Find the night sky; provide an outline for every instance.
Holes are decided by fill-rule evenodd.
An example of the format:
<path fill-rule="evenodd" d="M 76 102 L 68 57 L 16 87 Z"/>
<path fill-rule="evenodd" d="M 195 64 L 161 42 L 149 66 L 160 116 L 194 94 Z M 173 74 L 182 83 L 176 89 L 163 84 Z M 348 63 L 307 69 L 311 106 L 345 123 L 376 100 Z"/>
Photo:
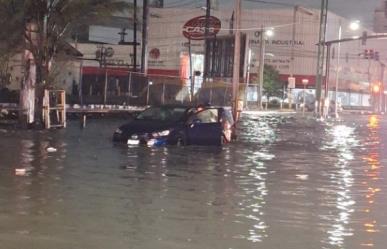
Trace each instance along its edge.
<path fill-rule="evenodd" d="M 381 4 L 382 0 L 329 0 L 329 9 L 332 11 L 349 19 L 356 19 L 361 21 L 364 25 L 368 27 L 372 27 L 373 21 L 373 16 L 375 8 Z M 205 0 L 165 0 L 166 7 L 194 7 L 200 6 L 205 4 Z M 300 5 L 305 7 L 316 8 L 320 8 L 321 0 L 265 0 L 268 2 L 273 2 L 289 4 Z M 262 8 L 279 7 L 278 5 L 274 5 L 258 3 L 254 3 L 253 4 L 254 0 L 243 0 L 243 6 L 251 8 L 251 7 Z M 219 3 L 232 7 L 233 0 L 218 0 Z"/>

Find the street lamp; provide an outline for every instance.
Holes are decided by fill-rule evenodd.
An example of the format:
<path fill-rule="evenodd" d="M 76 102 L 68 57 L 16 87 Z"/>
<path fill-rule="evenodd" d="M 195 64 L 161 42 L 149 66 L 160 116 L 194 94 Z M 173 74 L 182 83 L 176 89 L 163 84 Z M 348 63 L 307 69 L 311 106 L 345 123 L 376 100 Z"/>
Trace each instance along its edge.
<path fill-rule="evenodd" d="M 274 36 L 274 29 L 272 28 L 268 28 L 266 29 L 262 27 L 261 31 L 259 31 L 260 39 L 260 50 L 259 77 L 258 97 L 258 108 L 262 110 L 263 109 L 262 102 L 263 84 L 263 80 L 265 57 L 265 40 L 266 36 L 268 38 Z"/>
<path fill-rule="evenodd" d="M 342 31 L 342 25 L 341 20 L 340 18 L 339 25 L 338 40 L 339 40 L 338 44 L 337 53 L 336 75 L 335 82 L 335 108 L 334 106 L 335 113 L 335 117 L 338 118 L 338 89 L 339 77 L 340 65 L 341 47 Z M 359 29 L 360 27 L 360 21 L 356 20 L 357 21 L 352 21 L 349 25 L 350 30 L 355 31 Z"/>
<path fill-rule="evenodd" d="M 270 28 L 266 30 L 265 33 L 266 37 L 270 37 L 274 36 L 274 29 L 272 28 Z"/>
<path fill-rule="evenodd" d="M 358 20 L 354 20 L 356 21 L 352 21 L 349 26 L 349 28 L 353 31 L 359 30 L 360 28 L 360 21 Z"/>
<path fill-rule="evenodd" d="M 306 85 L 308 85 L 309 81 L 308 79 L 302 79 L 302 84 L 304 85 L 303 94 L 303 116 L 305 112 L 305 103 L 306 105 L 305 97 Z"/>

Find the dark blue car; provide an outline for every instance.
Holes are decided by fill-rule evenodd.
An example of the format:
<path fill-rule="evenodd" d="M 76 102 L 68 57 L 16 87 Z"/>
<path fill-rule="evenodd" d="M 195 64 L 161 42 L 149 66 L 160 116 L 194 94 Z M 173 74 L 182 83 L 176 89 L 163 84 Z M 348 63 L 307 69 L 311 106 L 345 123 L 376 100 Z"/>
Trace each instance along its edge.
<path fill-rule="evenodd" d="M 137 145 L 141 144 L 150 146 L 157 145 L 220 145 L 230 142 L 235 135 L 234 130 L 234 122 L 230 108 L 222 107 L 216 107 L 208 106 L 199 108 L 186 106 L 160 106 L 158 107 L 151 107 L 142 112 L 131 121 L 123 125 L 116 130 L 113 135 L 113 141 L 126 143 L 132 145 Z"/>

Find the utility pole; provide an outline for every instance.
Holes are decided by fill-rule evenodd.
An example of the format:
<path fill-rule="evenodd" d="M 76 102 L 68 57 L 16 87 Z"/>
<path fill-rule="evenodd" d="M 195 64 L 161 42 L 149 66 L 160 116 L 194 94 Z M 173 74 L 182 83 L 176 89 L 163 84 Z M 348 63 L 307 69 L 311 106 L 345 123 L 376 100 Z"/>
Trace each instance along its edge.
<path fill-rule="evenodd" d="M 134 0 L 133 20 L 133 71 L 136 72 L 137 70 L 137 0 Z"/>
<path fill-rule="evenodd" d="M 209 75 L 210 58 L 209 53 L 210 48 L 208 39 L 209 33 L 211 10 L 211 0 L 206 0 L 206 9 L 205 28 L 205 36 L 204 40 L 205 42 L 205 58 L 204 77 L 204 81 L 205 83 Z"/>
<path fill-rule="evenodd" d="M 337 59 L 336 68 L 335 87 L 335 108 L 334 106 L 335 114 L 335 118 L 338 118 L 338 92 L 339 76 L 341 68 L 340 67 L 341 46 L 341 43 L 342 42 L 338 42 L 337 49 Z M 338 37 L 339 41 L 342 39 L 342 27 L 341 18 L 339 21 L 339 32 Z M 326 70 L 328 70 L 327 68 Z"/>
<path fill-rule="evenodd" d="M 240 45 L 241 39 L 240 41 L 241 13 L 241 0 L 235 0 L 235 11 L 234 9 L 235 17 L 235 26 L 234 24 L 235 30 L 234 50 L 233 71 L 233 79 L 232 92 L 233 112 L 234 118 L 237 122 L 238 118 L 238 98 L 239 92 L 240 70 L 240 51 L 241 43 Z"/>
<path fill-rule="evenodd" d="M 265 35 L 263 26 L 261 27 L 260 36 L 260 46 L 259 72 L 259 77 L 258 96 L 258 106 L 259 110 L 262 110 L 263 108 L 262 102 L 264 74 L 264 70 L 265 50 Z"/>
<path fill-rule="evenodd" d="M 141 73 L 142 73 L 146 74 L 147 72 L 148 67 L 147 64 L 148 59 L 147 52 L 148 32 L 148 13 L 149 9 L 148 4 L 148 0 L 143 0 L 143 14 L 142 41 L 142 48 L 141 67 Z"/>
<path fill-rule="evenodd" d="M 319 35 L 318 51 L 317 60 L 316 84 L 316 94 L 317 108 L 316 112 L 317 114 L 321 114 L 321 102 L 322 82 L 324 67 L 325 44 L 326 29 L 327 19 L 328 4 L 328 0 L 321 0 L 320 24 Z"/>
<path fill-rule="evenodd" d="M 329 88 L 330 71 L 331 59 L 331 44 L 327 44 L 327 50 L 326 67 L 326 75 L 324 85 L 324 98 L 326 99 L 328 98 Z"/>

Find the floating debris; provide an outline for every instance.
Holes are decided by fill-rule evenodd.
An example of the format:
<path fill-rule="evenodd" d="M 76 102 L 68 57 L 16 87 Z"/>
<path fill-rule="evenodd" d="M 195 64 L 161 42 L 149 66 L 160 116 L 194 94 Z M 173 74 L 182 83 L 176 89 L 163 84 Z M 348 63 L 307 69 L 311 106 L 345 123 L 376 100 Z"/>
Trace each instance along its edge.
<path fill-rule="evenodd" d="M 45 150 L 47 150 L 47 152 L 52 153 L 53 152 L 57 152 L 57 149 L 53 147 L 49 147 Z"/>
<path fill-rule="evenodd" d="M 25 168 L 16 168 L 15 171 L 15 175 L 18 176 L 25 176 L 27 173 L 27 169 Z"/>
<path fill-rule="evenodd" d="M 306 180 L 310 177 L 308 175 L 304 174 L 303 174 L 296 175 L 296 178 L 302 180 Z"/>

